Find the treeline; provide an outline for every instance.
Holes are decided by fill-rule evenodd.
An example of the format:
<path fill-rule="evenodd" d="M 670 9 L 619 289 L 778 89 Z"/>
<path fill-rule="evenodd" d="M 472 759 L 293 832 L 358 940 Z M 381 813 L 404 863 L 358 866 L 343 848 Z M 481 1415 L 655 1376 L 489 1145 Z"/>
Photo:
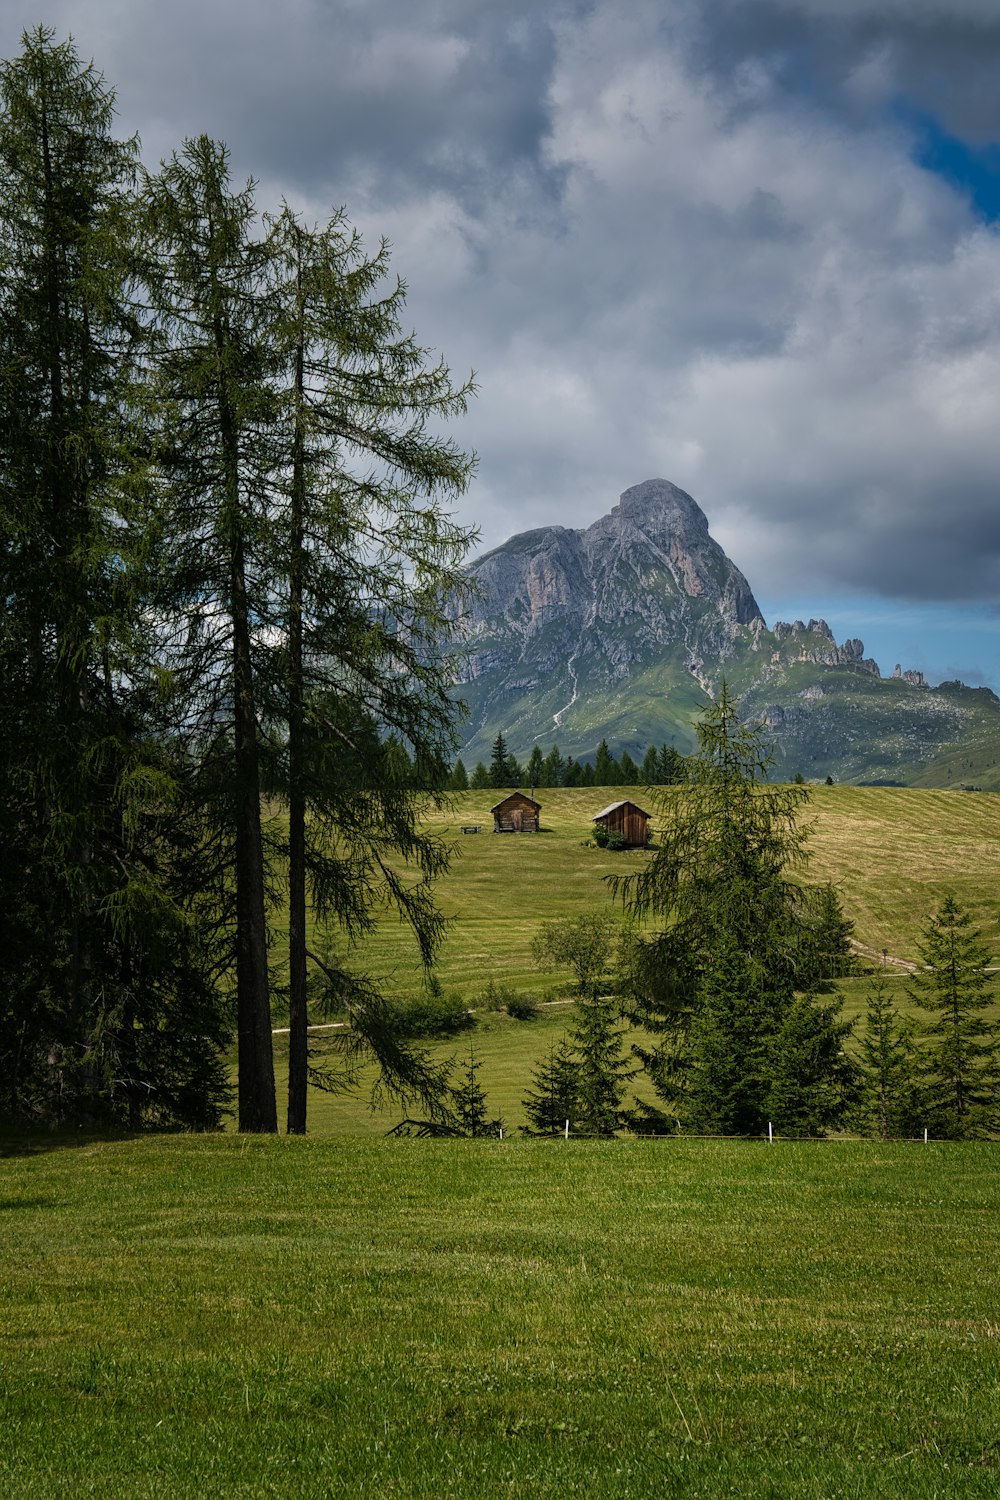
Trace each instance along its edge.
<path fill-rule="evenodd" d="M 473 461 L 436 432 L 471 393 L 404 330 L 404 286 L 392 277 L 385 243 L 369 255 L 343 214 L 320 226 L 256 210 L 253 184 L 233 185 L 226 147 L 203 136 L 186 142 L 153 174 L 140 166 L 138 141 L 115 136 L 113 92 L 73 48 L 39 27 L 0 69 L 0 740 L 0 907 L 0 1115 L 50 1123 L 215 1126 L 229 1100 L 226 1048 L 237 1034 L 239 1128 L 268 1132 L 278 1125 L 271 1038 L 273 997 L 291 1017 L 288 1129 L 304 1130 L 307 1080 L 345 1087 L 366 1057 L 380 1061 L 382 1082 L 420 1100 L 438 1091 L 441 1075 L 425 1057 L 396 1043 L 388 1010 L 369 981 L 339 960 L 335 934 L 361 935 L 388 902 L 409 923 L 429 963 L 443 929 L 428 886 L 448 855 L 416 822 L 416 794 L 441 788 L 453 750 L 447 613 L 464 588 L 460 566 L 470 538 L 446 508 L 468 483 Z M 322 1078 L 311 1070 L 305 1027 L 310 1003 L 352 1018 L 350 1045 Z M 271 971 L 271 921 L 289 926 L 289 977 Z"/>
<path fill-rule="evenodd" d="M 490 764 L 477 763 L 470 774 L 460 758 L 452 765 L 446 788 L 453 791 L 526 787 L 542 788 L 588 786 L 661 786 L 678 784 L 687 778 L 688 762 L 673 745 L 649 746 L 640 765 L 626 749 L 616 758 L 603 738 L 592 761 L 563 757 L 556 744 L 545 754 L 535 745 L 523 767 L 509 749 L 501 732 L 493 743 Z"/>

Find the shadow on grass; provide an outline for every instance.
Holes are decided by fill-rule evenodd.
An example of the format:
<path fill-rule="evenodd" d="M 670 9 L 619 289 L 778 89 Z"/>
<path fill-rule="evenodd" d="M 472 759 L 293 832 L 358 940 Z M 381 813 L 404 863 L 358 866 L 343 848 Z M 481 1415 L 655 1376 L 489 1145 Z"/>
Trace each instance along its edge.
<path fill-rule="evenodd" d="M 30 1156 L 106 1143 L 130 1141 L 154 1132 L 143 1132 L 116 1130 L 53 1129 L 42 1127 L 28 1127 L 23 1124 L 0 1120 L 0 1159 Z"/>

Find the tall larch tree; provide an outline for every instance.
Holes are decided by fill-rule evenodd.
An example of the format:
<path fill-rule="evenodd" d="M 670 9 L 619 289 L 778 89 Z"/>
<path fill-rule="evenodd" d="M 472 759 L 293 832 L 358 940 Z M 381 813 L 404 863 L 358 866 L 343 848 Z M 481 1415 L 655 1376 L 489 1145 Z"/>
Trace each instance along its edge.
<path fill-rule="evenodd" d="M 370 927 L 380 906 L 391 904 L 410 925 L 429 967 L 443 928 L 429 885 L 446 864 L 445 845 L 418 826 L 419 801 L 441 792 L 454 746 L 451 641 L 453 607 L 467 589 L 460 567 L 473 533 L 454 522 L 449 509 L 468 483 L 474 461 L 437 427 L 465 410 L 472 384 L 455 385 L 448 370 L 402 329 L 405 285 L 391 279 L 387 243 L 370 256 L 342 214 L 321 228 L 308 228 L 286 209 L 272 224 L 267 243 L 282 361 L 279 423 L 282 545 L 288 592 L 283 620 L 290 899 L 290 1044 L 288 1130 L 305 1131 L 309 1068 L 307 906 L 319 922 L 355 938 Z M 346 965 L 321 970 L 335 975 L 356 1032 L 364 1032 L 385 1073 L 392 1073 L 399 1046 L 383 1048 L 385 1009 L 368 1005 L 368 985 L 354 991 Z M 395 774 L 382 745 L 388 731 L 408 751 L 403 774 Z M 417 871 L 416 883 L 399 877 L 397 857 Z"/>

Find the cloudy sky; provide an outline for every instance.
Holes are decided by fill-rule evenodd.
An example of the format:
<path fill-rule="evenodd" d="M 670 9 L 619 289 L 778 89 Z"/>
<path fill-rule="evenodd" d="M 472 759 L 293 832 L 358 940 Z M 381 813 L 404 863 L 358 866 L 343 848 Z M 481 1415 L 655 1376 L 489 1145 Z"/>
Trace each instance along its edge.
<path fill-rule="evenodd" d="M 749 578 L 768 620 L 824 614 L 839 638 L 859 634 L 879 662 L 1000 687 L 1000 4 L 986 0 L 285 0 L 51 0 L 3 0 L 0 56 L 16 54 L 22 29 L 43 22 L 73 37 L 117 89 L 122 132 L 139 131 L 149 165 L 202 130 L 230 144 L 236 175 L 257 177 L 262 207 L 285 198 L 315 219 L 342 203 L 371 244 L 386 233 L 409 289 L 409 316 L 421 340 L 442 352 L 459 376 L 475 367 L 481 394 L 456 434 L 481 457 L 464 518 L 478 522 L 485 547 L 533 525 L 589 525 L 631 484 L 660 475 L 691 491 L 708 515 L 713 533 Z"/>

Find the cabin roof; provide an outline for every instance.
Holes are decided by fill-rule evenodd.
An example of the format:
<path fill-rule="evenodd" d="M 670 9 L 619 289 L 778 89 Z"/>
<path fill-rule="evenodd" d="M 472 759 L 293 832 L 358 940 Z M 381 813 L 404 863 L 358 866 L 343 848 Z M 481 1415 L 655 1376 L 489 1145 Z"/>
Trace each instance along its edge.
<path fill-rule="evenodd" d="M 635 803 L 627 799 L 617 801 L 610 804 L 593 817 L 591 821 L 596 821 L 606 816 L 612 812 L 620 808 L 631 807 L 648 819 L 651 815 Z"/>
<path fill-rule="evenodd" d="M 537 810 L 540 810 L 541 804 L 520 791 L 515 791 L 490 808 L 490 812 L 495 812 L 515 800 L 520 800 L 528 804 Z"/>

